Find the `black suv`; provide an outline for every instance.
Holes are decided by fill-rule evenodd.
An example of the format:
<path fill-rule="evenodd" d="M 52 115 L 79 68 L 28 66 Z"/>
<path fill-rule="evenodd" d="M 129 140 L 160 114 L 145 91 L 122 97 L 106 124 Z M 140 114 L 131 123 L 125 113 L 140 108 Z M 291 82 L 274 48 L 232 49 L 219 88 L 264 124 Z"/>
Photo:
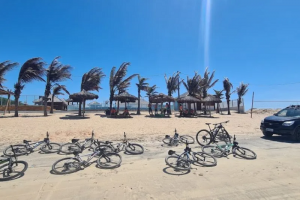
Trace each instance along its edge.
<path fill-rule="evenodd" d="M 293 140 L 300 141 L 300 106 L 298 105 L 292 105 L 280 111 L 272 116 L 266 117 L 263 121 L 262 119 L 260 128 L 266 137 L 270 137 L 274 134 L 283 135 L 291 135 Z"/>

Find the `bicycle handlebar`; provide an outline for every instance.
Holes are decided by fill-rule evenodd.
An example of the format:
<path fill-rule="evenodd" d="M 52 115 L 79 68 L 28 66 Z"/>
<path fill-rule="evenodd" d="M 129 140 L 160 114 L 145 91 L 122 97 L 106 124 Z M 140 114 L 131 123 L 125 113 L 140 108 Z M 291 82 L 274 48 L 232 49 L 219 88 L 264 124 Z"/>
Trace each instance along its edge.
<path fill-rule="evenodd" d="M 47 130 L 46 137 L 49 138 L 49 134 Z"/>

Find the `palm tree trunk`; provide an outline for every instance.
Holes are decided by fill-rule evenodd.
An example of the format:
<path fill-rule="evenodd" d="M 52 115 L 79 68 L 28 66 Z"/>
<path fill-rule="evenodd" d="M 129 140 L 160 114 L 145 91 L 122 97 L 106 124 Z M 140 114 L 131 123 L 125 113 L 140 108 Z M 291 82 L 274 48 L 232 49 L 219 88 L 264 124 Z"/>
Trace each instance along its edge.
<path fill-rule="evenodd" d="M 238 101 L 238 113 L 240 113 L 240 108 L 241 98 L 239 96 Z"/>
<path fill-rule="evenodd" d="M 112 90 L 110 96 L 109 102 L 110 100 L 110 112 L 112 109 L 112 105 L 113 99 L 113 95 Z"/>
<path fill-rule="evenodd" d="M 170 116 L 172 114 L 171 109 L 171 102 L 168 102 L 169 104 Z"/>
<path fill-rule="evenodd" d="M 54 95 L 52 95 L 51 104 L 51 108 L 50 113 L 53 113 L 54 101 Z"/>
<path fill-rule="evenodd" d="M 219 103 L 217 103 L 217 113 L 220 113 L 219 107 Z"/>
<path fill-rule="evenodd" d="M 19 97 L 15 96 L 15 117 L 18 117 L 18 111 L 19 101 Z"/>
<path fill-rule="evenodd" d="M 83 101 L 83 116 L 84 118 L 85 110 L 85 98 Z"/>
<path fill-rule="evenodd" d="M 228 111 L 228 115 L 231 115 L 230 110 L 230 99 L 227 99 L 227 105 Z"/>
<path fill-rule="evenodd" d="M 117 113 L 119 113 L 119 102 L 118 100 L 117 109 Z M 125 106 L 126 108 L 126 104 L 125 102 Z"/>
<path fill-rule="evenodd" d="M 140 115 L 140 88 L 138 88 L 138 105 L 137 114 Z"/>
<path fill-rule="evenodd" d="M 78 115 L 81 116 L 81 107 L 82 101 L 80 101 L 79 104 L 79 111 Z"/>
<path fill-rule="evenodd" d="M 203 92 L 203 99 L 207 97 L 207 91 L 204 87 Z M 206 109 L 206 105 L 205 108 L 204 114 L 206 115 L 207 114 Z"/>

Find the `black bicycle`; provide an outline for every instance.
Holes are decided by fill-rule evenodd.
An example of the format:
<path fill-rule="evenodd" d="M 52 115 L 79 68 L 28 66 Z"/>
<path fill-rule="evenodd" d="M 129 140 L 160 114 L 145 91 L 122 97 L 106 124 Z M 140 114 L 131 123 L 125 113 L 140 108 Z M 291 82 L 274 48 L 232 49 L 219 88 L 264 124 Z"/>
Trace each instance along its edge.
<path fill-rule="evenodd" d="M 104 148 L 105 148 L 107 152 L 112 152 L 119 153 L 119 152 L 124 150 L 128 153 L 133 154 L 140 154 L 144 153 L 144 148 L 140 144 L 132 143 L 128 142 L 125 132 L 124 133 L 124 138 L 122 142 L 116 144 L 112 144 L 113 142 L 108 141 L 104 142 L 100 142 L 103 143 L 99 145 L 99 147 Z M 96 148 L 97 150 L 97 147 Z"/>
<path fill-rule="evenodd" d="M 214 124 L 213 123 L 214 127 L 212 130 L 210 126 L 211 123 L 204 123 L 209 126 L 209 130 L 203 129 L 198 132 L 196 136 L 196 139 L 199 145 L 201 146 L 208 145 L 211 143 L 216 143 L 217 141 L 217 139 L 221 141 L 229 142 L 231 141 L 231 137 L 226 130 L 222 124 L 227 123 L 230 121 L 226 121 L 224 122 Z"/>
<path fill-rule="evenodd" d="M 14 155 L 7 158 L 1 158 L 0 161 L 0 181 L 5 181 L 13 179 L 19 177 L 23 176 L 25 171 L 27 170 L 28 166 L 27 162 L 23 161 L 18 161 L 13 146 L 11 145 L 10 147 L 13 154 Z M 13 162 L 13 158 L 15 159 Z"/>
<path fill-rule="evenodd" d="M 34 149 L 41 145 L 40 150 L 45 153 L 54 153 L 58 152 L 60 148 L 60 144 L 56 143 L 50 142 L 49 138 L 49 134 L 47 131 L 46 136 L 46 138 L 42 141 L 31 143 L 31 141 L 23 140 L 23 144 L 12 145 L 13 148 L 9 147 L 6 148 L 3 153 L 7 156 L 12 156 L 14 155 L 19 156 L 27 154 L 27 155 L 34 152 Z"/>
<path fill-rule="evenodd" d="M 191 164 L 199 164 L 208 167 L 216 166 L 217 165 L 217 161 L 213 156 L 206 153 L 200 152 L 192 152 L 191 148 L 189 147 L 187 141 L 186 143 L 186 148 L 185 148 L 183 153 L 179 155 L 175 151 L 169 150 L 168 154 L 169 156 L 165 158 L 165 161 L 167 165 L 177 170 L 190 170 L 191 168 Z"/>
<path fill-rule="evenodd" d="M 98 144 L 99 142 L 97 150 L 92 153 L 91 153 L 84 155 L 78 155 L 84 150 L 84 146 L 81 146 L 81 147 L 80 151 L 74 151 L 73 153 L 75 157 L 69 157 L 61 159 L 54 163 L 52 167 L 52 171 L 57 174 L 68 174 L 76 172 L 85 168 L 89 166 L 93 163 L 95 162 L 91 160 L 95 157 L 97 157 L 97 163 L 100 168 L 109 169 L 115 168 L 120 166 L 122 159 L 120 155 L 116 153 L 108 152 L 107 152 L 105 148 L 98 147 L 100 146 L 100 142 L 96 141 Z M 86 157 L 84 156 L 88 156 L 87 160 L 82 160 L 82 157 Z"/>
<path fill-rule="evenodd" d="M 73 139 L 72 138 L 71 143 L 67 143 L 62 145 L 61 146 L 59 150 L 60 153 L 69 154 L 71 154 L 75 152 L 80 152 L 83 146 L 83 150 L 84 149 L 94 150 L 94 149 L 96 146 L 96 140 L 94 138 L 94 131 L 92 131 L 92 135 L 91 138 L 88 138 L 83 141 L 79 141 L 79 139 Z"/>
<path fill-rule="evenodd" d="M 234 134 L 234 136 L 233 143 L 226 143 L 223 145 L 217 145 L 219 144 L 213 145 L 206 145 L 202 147 L 202 151 L 211 155 L 215 157 L 226 157 L 230 154 L 234 154 L 232 155 L 237 156 L 247 159 L 256 159 L 257 157 L 256 153 L 248 148 L 240 147 L 236 141 L 236 138 Z M 231 153 L 230 151 L 231 148 Z"/>
<path fill-rule="evenodd" d="M 192 136 L 186 135 L 180 135 L 178 134 L 176 129 L 175 128 L 175 132 L 173 137 L 169 136 L 171 135 L 166 135 L 164 139 L 162 141 L 166 144 L 170 146 L 177 146 L 180 142 L 184 143 L 187 142 L 189 144 L 193 144 L 194 142 L 194 138 Z"/>

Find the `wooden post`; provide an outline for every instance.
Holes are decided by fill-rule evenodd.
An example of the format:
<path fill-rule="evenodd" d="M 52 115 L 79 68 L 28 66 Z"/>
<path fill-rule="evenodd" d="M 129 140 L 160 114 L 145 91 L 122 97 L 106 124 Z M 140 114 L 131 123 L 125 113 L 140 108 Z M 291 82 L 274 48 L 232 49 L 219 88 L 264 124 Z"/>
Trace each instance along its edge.
<path fill-rule="evenodd" d="M 252 101 L 251 114 L 251 119 L 252 117 L 253 106 L 254 98 L 254 93 L 253 91 Z"/>

